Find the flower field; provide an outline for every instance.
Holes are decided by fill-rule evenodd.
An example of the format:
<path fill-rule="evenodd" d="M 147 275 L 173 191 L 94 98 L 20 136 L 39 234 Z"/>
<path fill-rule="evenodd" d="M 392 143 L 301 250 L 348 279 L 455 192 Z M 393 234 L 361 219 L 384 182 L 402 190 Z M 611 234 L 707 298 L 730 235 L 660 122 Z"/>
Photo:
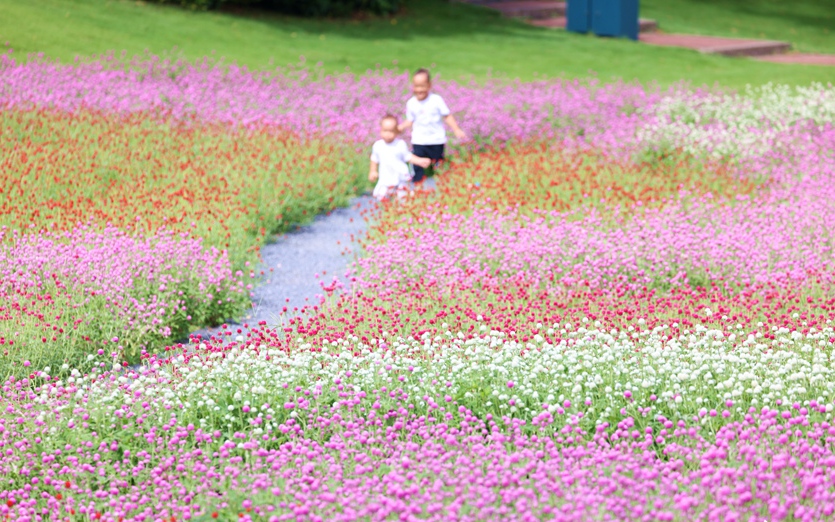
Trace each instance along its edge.
<path fill-rule="evenodd" d="M 244 309 L 261 274 L 256 251 L 269 235 L 338 205 L 364 186 L 365 155 L 379 114 L 401 111 L 408 78 L 389 72 L 330 78 L 299 69 L 262 73 L 206 62 L 191 64 L 109 57 L 65 67 L 43 61 L 19 63 L 6 56 L 0 64 L 0 187 L 5 197 L 0 214 L 0 342 L 5 379 L 0 397 L 0 514 L 10 520 L 544 520 L 824 520 L 835 515 L 835 236 L 835 91 L 831 85 L 792 90 L 776 85 L 740 94 L 680 87 L 663 91 L 638 85 L 564 82 L 461 84 L 439 81 L 436 85 L 476 143 L 458 148 L 436 191 L 371 210 L 360 253 L 346 277 L 323 283 L 324 301 L 280 325 L 225 327 L 223 335 L 176 344 L 191 326 L 221 322 Z"/>
<path fill-rule="evenodd" d="M 233 130 L 217 124 L 187 122 L 147 111 L 116 116 L 87 108 L 66 112 L 50 107 L 31 106 L 24 109 L 4 109 L 0 139 L 3 160 L 0 169 L 0 223 L 2 227 L 0 331 L 4 357 L 0 361 L 0 374 L 8 375 L 25 360 L 53 366 L 68 362 L 80 363 L 105 342 L 117 337 L 128 360 L 136 363 L 142 349 L 185 337 L 193 325 L 218 324 L 245 309 L 256 274 L 257 250 L 269 236 L 346 202 L 363 183 L 363 169 L 352 149 L 332 140 L 318 140 L 267 127 Z"/>

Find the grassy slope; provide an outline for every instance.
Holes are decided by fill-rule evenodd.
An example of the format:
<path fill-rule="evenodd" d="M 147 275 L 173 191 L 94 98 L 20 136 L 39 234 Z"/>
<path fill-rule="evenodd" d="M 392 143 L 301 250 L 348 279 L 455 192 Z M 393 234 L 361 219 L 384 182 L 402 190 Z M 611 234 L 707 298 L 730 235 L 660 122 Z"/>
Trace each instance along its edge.
<path fill-rule="evenodd" d="M 642 16 L 656 18 L 665 31 L 708 35 L 779 40 L 791 42 L 794 50 L 805 52 L 835 53 L 835 3 L 830 0 L 641 0 Z M 835 71 L 830 70 L 830 78 L 835 78 Z"/>
<path fill-rule="evenodd" d="M 308 64 L 322 61 L 326 70 L 362 72 L 375 66 L 412 68 L 434 64 L 434 70 L 449 78 L 484 78 L 491 74 L 530 79 L 539 75 L 575 77 L 588 76 L 590 71 L 607 80 L 615 77 L 667 84 L 683 79 L 698 84 L 720 83 L 731 88 L 777 80 L 792 84 L 831 80 L 835 73 L 830 67 L 792 66 L 701 55 L 692 51 L 638 45 L 629 41 L 602 39 L 537 28 L 502 18 L 487 9 L 436 0 L 412 0 L 407 10 L 395 19 L 344 20 L 338 21 L 300 19 L 269 14 L 198 13 L 122 0 L 0 0 L 0 44 L 7 41 L 19 57 L 36 51 L 63 60 L 113 50 L 136 54 L 146 50 L 158 54 L 174 52 L 192 60 L 212 53 L 258 68 L 296 63 L 303 54 Z M 730 21 L 723 20 L 720 0 L 645 0 L 644 15 L 657 17 L 663 26 L 678 29 L 705 23 L 703 30 L 721 32 Z M 825 50 L 828 40 L 812 13 L 803 33 L 803 47 Z M 798 21 L 774 16 L 768 36 L 779 37 Z M 711 6 L 710 16 L 702 16 L 690 4 Z M 748 5 L 741 0 L 728 0 L 733 5 Z"/>

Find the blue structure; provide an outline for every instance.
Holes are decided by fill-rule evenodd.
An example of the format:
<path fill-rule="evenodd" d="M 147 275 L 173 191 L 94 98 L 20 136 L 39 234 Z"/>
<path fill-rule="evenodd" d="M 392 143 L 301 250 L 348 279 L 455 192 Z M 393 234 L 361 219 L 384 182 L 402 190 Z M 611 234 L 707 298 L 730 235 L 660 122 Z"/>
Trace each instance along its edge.
<path fill-rule="evenodd" d="M 593 32 L 599 36 L 619 37 L 624 36 L 634 40 L 638 39 L 639 28 L 638 11 L 638 0 L 593 0 L 591 8 L 591 24 Z M 569 0 L 569 13 L 571 4 L 578 0 Z"/>
<path fill-rule="evenodd" d="M 569 0 L 567 6 L 567 20 L 566 29 L 571 32 L 586 33 L 592 29 L 592 0 Z"/>

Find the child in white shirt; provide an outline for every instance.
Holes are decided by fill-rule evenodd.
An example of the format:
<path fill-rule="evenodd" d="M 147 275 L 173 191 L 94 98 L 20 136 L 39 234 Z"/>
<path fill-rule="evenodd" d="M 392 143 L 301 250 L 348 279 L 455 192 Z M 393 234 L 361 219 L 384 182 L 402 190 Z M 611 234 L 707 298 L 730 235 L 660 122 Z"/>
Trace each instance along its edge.
<path fill-rule="evenodd" d="M 375 142 L 372 148 L 369 181 L 378 181 L 373 192 L 374 197 L 381 201 L 396 192 L 399 199 L 406 195 L 406 188 L 411 178 L 408 162 L 426 169 L 430 164 L 430 159 L 416 156 L 409 151 L 405 142 L 397 137 L 399 133 L 397 118 L 391 115 L 387 115 L 380 121 L 380 133 L 381 139 Z"/>
<path fill-rule="evenodd" d="M 411 127 L 413 153 L 420 157 L 430 158 L 433 166 L 444 159 L 444 147 L 447 140 L 444 122 L 450 127 L 457 138 L 462 140 L 466 139 L 466 134 L 461 130 L 441 96 L 430 92 L 431 88 L 431 82 L 430 73 L 425 69 L 417 69 L 412 78 L 412 86 L 413 96 L 407 101 L 406 120 L 398 127 L 401 132 Z M 415 166 L 413 180 L 416 184 L 424 180 L 424 168 L 420 166 Z"/>

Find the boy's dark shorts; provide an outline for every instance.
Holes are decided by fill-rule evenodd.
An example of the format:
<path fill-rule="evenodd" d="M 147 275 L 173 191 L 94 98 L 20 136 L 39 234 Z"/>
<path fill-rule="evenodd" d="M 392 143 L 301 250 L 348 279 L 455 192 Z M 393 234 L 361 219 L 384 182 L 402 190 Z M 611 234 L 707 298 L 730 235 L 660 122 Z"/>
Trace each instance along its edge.
<path fill-rule="evenodd" d="M 418 157 L 422 157 L 431 159 L 433 165 L 439 161 L 444 159 L 444 144 L 430 145 L 415 145 L 413 147 L 413 154 Z M 425 169 L 416 165 L 413 165 L 414 173 L 413 182 L 422 182 L 425 176 Z"/>

